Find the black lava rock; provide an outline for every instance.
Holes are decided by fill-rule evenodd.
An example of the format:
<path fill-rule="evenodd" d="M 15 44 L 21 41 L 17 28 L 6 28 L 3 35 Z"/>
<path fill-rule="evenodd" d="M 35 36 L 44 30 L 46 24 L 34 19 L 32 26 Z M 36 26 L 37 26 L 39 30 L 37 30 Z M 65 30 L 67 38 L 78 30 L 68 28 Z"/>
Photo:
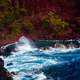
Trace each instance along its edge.
<path fill-rule="evenodd" d="M 0 80 L 13 80 L 12 76 L 11 75 L 7 70 L 8 69 L 4 68 L 4 62 L 0 57 Z"/>

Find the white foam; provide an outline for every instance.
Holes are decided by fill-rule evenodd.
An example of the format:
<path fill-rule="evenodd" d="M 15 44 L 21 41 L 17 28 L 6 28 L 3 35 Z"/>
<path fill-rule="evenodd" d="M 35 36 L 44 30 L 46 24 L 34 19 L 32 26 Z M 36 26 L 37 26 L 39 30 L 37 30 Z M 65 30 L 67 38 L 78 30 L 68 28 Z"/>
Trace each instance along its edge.
<path fill-rule="evenodd" d="M 42 67 L 52 65 L 56 65 L 61 63 L 62 62 L 56 59 L 47 58 L 43 57 L 38 57 L 35 55 L 31 55 L 30 55 L 29 51 L 34 51 L 34 54 L 35 54 L 35 51 L 38 49 L 34 47 L 35 46 L 31 44 L 32 42 L 32 41 L 28 39 L 23 36 L 19 39 L 19 41 L 14 44 L 16 44 L 15 51 L 17 52 L 10 52 L 14 55 L 11 55 L 4 59 L 6 66 L 8 63 L 12 63 L 13 64 L 5 67 L 11 72 L 20 72 L 18 74 L 13 76 L 14 78 L 14 80 L 22 80 L 22 78 L 26 75 L 31 76 L 31 77 L 35 79 L 33 80 L 47 80 L 46 77 L 43 72 L 37 73 L 35 73 L 35 70 L 40 70 Z M 55 53 L 62 53 L 63 51 L 63 53 L 71 51 L 74 51 L 80 49 L 80 48 L 76 49 L 78 48 L 70 49 L 56 48 L 51 49 L 53 48 L 49 49 L 51 50 L 40 50 L 42 54 L 43 51 L 43 54 L 47 54 L 45 53 L 50 54 L 52 53 L 50 52 Z M 42 61 L 40 64 L 39 61 Z M 37 54 L 39 54 L 38 51 Z"/>
<path fill-rule="evenodd" d="M 80 50 L 80 48 L 67 48 L 69 49 L 63 48 L 54 48 L 50 50 L 40 50 L 45 53 L 49 53 L 50 55 L 51 52 L 56 53 L 62 53 L 73 52 L 79 50 Z"/>
<path fill-rule="evenodd" d="M 35 80 L 46 80 L 47 79 L 43 72 L 42 73 L 33 75 L 32 78 Z"/>
<path fill-rule="evenodd" d="M 33 45 L 33 41 L 32 41 L 27 38 L 23 36 L 14 44 L 16 45 L 15 48 L 15 52 L 13 52 L 11 53 L 16 55 L 25 53 L 26 52 L 33 51 L 37 48 L 33 47 L 36 45 Z"/>

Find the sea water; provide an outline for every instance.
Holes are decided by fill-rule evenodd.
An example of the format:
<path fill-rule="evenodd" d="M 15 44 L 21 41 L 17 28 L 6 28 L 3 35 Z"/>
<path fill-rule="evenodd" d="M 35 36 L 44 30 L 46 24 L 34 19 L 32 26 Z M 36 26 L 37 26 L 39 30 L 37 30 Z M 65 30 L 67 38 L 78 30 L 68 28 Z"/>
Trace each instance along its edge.
<path fill-rule="evenodd" d="M 14 75 L 13 76 L 14 80 L 80 80 L 80 48 L 68 49 L 57 49 L 55 48 L 51 51 L 48 50 L 47 52 L 43 50 L 43 51 L 40 50 L 31 46 L 30 45 L 30 44 L 27 45 L 27 42 L 25 42 L 26 44 L 23 45 L 24 41 L 24 37 L 22 38 L 21 38 L 19 42 L 20 43 L 15 44 L 17 45 L 16 50 L 16 52 L 12 52 L 12 55 L 8 56 L 9 57 L 4 58 L 5 63 L 5 67 L 7 68 L 9 72 L 13 72 L 16 74 Z M 20 41 L 22 41 L 22 43 L 21 43 Z"/>

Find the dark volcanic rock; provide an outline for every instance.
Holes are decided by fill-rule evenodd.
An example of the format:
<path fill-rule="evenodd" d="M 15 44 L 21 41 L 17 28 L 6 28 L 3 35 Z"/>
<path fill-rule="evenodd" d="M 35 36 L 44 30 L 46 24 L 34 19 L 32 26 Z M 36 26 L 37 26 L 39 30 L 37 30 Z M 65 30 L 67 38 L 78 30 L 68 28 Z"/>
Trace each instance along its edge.
<path fill-rule="evenodd" d="M 8 46 L 4 49 L 5 48 L 0 48 L 0 55 L 3 56 L 7 56 L 11 55 L 11 51 L 14 51 L 15 47 L 15 44 L 12 44 Z"/>
<path fill-rule="evenodd" d="M 4 68 L 4 62 L 0 57 L 0 80 L 13 80 L 13 77 L 12 79 L 11 74 L 7 71 L 8 70 Z"/>

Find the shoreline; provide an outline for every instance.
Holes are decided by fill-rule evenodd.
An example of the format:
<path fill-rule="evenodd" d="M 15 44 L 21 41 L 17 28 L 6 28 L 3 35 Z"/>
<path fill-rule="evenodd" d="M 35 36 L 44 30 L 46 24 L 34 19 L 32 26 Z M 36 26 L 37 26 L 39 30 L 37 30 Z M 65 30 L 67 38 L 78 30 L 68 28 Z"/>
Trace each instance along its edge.
<path fill-rule="evenodd" d="M 66 38 L 62 39 L 55 39 L 57 38 L 51 39 L 45 39 L 47 38 L 42 39 L 34 38 L 30 38 L 28 35 L 28 39 L 29 39 L 34 42 L 45 42 L 43 41 L 49 42 L 47 41 L 55 43 L 53 42 L 59 42 L 63 43 L 68 42 L 75 41 L 79 43 L 80 38 L 78 38 L 74 39 L 76 38 L 72 39 L 71 38 L 65 39 Z M 20 37 L 24 36 L 22 35 L 16 37 L 15 38 L 5 39 L 0 39 L 0 47 L 2 46 L 6 46 L 5 45 L 14 43 L 20 39 Z M 25 37 L 27 38 L 26 35 Z"/>

